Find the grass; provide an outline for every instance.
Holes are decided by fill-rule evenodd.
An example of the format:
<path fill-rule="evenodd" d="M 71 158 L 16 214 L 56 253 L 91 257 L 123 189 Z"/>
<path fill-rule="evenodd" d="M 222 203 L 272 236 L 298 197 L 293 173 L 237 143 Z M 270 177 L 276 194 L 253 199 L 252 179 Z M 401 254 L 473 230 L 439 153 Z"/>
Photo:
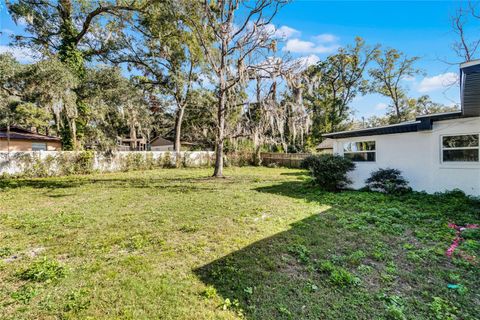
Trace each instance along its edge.
<path fill-rule="evenodd" d="M 0 180 L 0 319 L 361 319 L 477 319 L 480 312 L 480 277 L 478 256 L 480 252 L 479 232 L 471 229 L 451 260 L 444 253 L 454 237 L 454 231 L 447 227 L 448 221 L 459 224 L 480 223 L 480 204 L 455 192 L 441 195 L 411 194 L 398 197 L 366 192 L 324 193 L 309 185 L 302 171 L 270 168 L 228 168 L 225 179 L 210 179 L 210 169 L 170 169 L 73 177 L 23 180 Z"/>

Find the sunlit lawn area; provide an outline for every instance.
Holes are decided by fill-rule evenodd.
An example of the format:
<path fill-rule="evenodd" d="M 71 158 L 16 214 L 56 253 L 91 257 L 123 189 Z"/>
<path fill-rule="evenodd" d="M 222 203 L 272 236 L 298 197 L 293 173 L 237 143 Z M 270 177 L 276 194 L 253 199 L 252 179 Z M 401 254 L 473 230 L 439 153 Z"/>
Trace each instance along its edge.
<path fill-rule="evenodd" d="M 300 169 L 248 168 L 227 168 L 225 179 L 209 179 L 212 169 L 174 169 L 33 180 L 0 180 L 0 319 L 238 319 L 478 319 L 480 304 L 479 237 L 479 231 L 469 230 L 464 235 L 466 239 L 450 259 L 444 255 L 455 235 L 448 222 L 460 225 L 480 223 L 480 204 L 457 193 L 436 196 L 417 193 L 404 196 L 391 196 L 366 192 L 322 193 L 308 183 L 308 179 Z"/>

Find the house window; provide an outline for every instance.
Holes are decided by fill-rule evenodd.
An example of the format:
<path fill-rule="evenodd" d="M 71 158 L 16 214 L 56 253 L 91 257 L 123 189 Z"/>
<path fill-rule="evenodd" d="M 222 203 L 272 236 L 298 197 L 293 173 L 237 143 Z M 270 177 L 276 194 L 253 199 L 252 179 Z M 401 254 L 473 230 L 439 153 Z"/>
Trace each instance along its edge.
<path fill-rule="evenodd" d="M 465 134 L 461 135 L 442 136 L 442 162 L 479 162 L 480 147 L 479 140 L 479 134 Z"/>
<path fill-rule="evenodd" d="M 370 162 L 374 162 L 376 159 L 376 152 L 375 141 L 364 141 L 362 142 L 349 142 L 344 144 L 343 149 L 344 153 L 344 157 L 348 158 L 356 162 L 363 162 L 365 161 Z"/>
<path fill-rule="evenodd" d="M 41 143 L 33 142 L 32 145 L 32 151 L 46 151 L 47 149 L 46 143 Z"/>

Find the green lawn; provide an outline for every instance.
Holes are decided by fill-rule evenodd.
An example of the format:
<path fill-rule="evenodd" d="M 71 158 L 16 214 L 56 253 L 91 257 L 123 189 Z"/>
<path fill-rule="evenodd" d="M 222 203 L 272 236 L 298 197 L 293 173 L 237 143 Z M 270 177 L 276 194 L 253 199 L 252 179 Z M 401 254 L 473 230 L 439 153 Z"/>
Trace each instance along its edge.
<path fill-rule="evenodd" d="M 228 168 L 226 179 L 210 179 L 211 169 L 174 169 L 33 180 L 0 180 L 0 319 L 347 319 L 478 319 L 480 312 L 480 273 L 479 268 L 480 232 L 470 230 L 464 233 L 466 240 L 451 260 L 444 254 L 455 234 L 446 223 L 480 223 L 480 204 L 457 193 L 436 196 L 417 193 L 400 197 L 364 192 L 322 193 L 310 185 L 301 170 L 258 168 Z M 448 289 L 447 284 L 459 285 Z"/>

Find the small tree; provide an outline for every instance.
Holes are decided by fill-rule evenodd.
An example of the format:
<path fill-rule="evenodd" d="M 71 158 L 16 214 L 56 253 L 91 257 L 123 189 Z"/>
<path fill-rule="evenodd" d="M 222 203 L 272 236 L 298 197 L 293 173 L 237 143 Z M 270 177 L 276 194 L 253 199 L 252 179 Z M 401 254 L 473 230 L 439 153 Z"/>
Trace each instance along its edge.
<path fill-rule="evenodd" d="M 405 178 L 402 177 L 400 170 L 396 169 L 391 169 L 387 168 L 385 169 L 380 169 L 371 173 L 371 175 L 365 182 L 370 190 L 378 191 L 390 194 L 399 193 L 403 193 L 409 191 L 408 182 Z"/>
<path fill-rule="evenodd" d="M 347 173 L 351 171 L 355 168 L 355 164 L 350 159 L 335 155 L 325 154 L 323 155 L 316 155 L 310 156 L 303 160 L 301 166 L 304 168 L 309 170 L 315 184 L 319 186 L 324 190 L 329 191 L 337 191 L 345 188 L 351 182 L 347 175 Z"/>

